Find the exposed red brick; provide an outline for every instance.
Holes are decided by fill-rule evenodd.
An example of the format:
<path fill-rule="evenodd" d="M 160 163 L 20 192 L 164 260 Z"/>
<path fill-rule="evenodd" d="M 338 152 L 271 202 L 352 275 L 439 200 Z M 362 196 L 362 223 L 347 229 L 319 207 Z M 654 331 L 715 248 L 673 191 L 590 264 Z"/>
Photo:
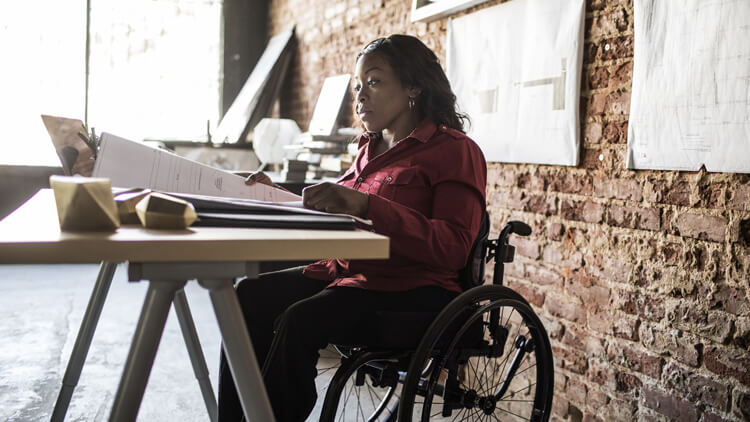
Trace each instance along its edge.
<path fill-rule="evenodd" d="M 591 22 L 590 36 L 594 38 L 603 36 L 614 35 L 626 30 L 628 27 L 628 21 L 626 11 L 623 9 L 617 9 L 612 12 L 598 15 L 594 17 L 592 23 Z"/>
<path fill-rule="evenodd" d="M 608 143 L 613 144 L 625 144 L 627 141 L 627 121 L 623 122 L 617 121 L 611 121 L 607 122 L 604 128 L 603 137 Z"/>
<path fill-rule="evenodd" d="M 601 39 L 591 45 L 593 45 L 591 53 L 595 61 L 606 61 L 618 59 L 631 58 L 633 55 L 633 40 L 632 35 L 625 35 L 612 38 Z"/>
<path fill-rule="evenodd" d="M 627 62 L 613 66 L 611 73 L 613 81 L 613 85 L 616 86 L 629 85 L 632 79 L 633 65 L 632 60 Z"/>
<path fill-rule="evenodd" d="M 716 374 L 735 378 L 747 386 L 750 386 L 750 352 L 741 350 L 723 347 L 712 347 L 706 347 L 704 355 L 704 364 L 707 369 Z"/>
<path fill-rule="evenodd" d="M 738 185 L 734 187 L 734 191 L 728 205 L 730 209 L 739 210 L 750 210 L 750 185 L 745 184 L 743 185 Z"/>
<path fill-rule="evenodd" d="M 582 408 L 585 403 L 587 391 L 586 383 L 578 377 L 570 377 L 567 384 L 566 393 L 567 398 L 572 402 L 581 406 Z"/>
<path fill-rule="evenodd" d="M 561 215 L 563 218 L 568 220 L 583 221 L 591 223 L 598 223 L 602 221 L 604 210 L 603 206 L 592 201 L 583 201 L 565 200 L 561 202 Z"/>
<path fill-rule="evenodd" d="M 729 388 L 726 384 L 719 382 L 712 377 L 707 377 L 703 375 L 694 373 L 690 370 L 673 363 L 665 365 L 663 378 L 665 379 L 667 388 L 672 389 L 678 394 L 687 399 L 695 402 L 700 401 L 709 405 L 713 408 L 721 411 L 725 411 L 729 410 L 730 395 L 729 394 Z"/>
<path fill-rule="evenodd" d="M 636 392 L 640 390 L 643 384 L 640 379 L 636 376 L 629 373 L 623 372 L 617 372 L 615 375 L 616 386 L 615 390 L 618 392 L 625 393 Z"/>
<path fill-rule="evenodd" d="M 661 225 L 660 212 L 659 208 L 645 208 L 630 206 L 620 206 L 612 205 L 607 214 L 606 222 L 613 226 L 635 229 L 650 230 L 659 230 Z"/>
<path fill-rule="evenodd" d="M 565 227 L 560 223 L 552 222 L 547 225 L 547 229 L 548 237 L 552 240 L 557 241 L 561 240 L 563 235 L 565 231 Z"/>
<path fill-rule="evenodd" d="M 629 114 L 630 106 L 631 96 L 630 92 L 615 92 L 608 95 L 607 100 L 607 112 L 616 115 L 625 115 Z"/>
<path fill-rule="evenodd" d="M 546 188 L 546 184 L 545 179 L 536 175 L 525 172 L 519 175 L 516 180 L 516 186 L 522 189 L 534 190 L 535 191 L 544 191 Z"/>
<path fill-rule="evenodd" d="M 562 276 L 553 270 L 532 264 L 528 264 L 526 268 L 526 278 L 533 283 L 540 285 L 557 285 L 562 286 L 563 282 Z"/>
<path fill-rule="evenodd" d="M 531 259 L 535 259 L 539 258 L 540 254 L 540 247 L 536 240 L 525 237 L 513 236 L 509 242 L 511 245 L 515 246 L 517 254 L 527 257 Z"/>
<path fill-rule="evenodd" d="M 698 420 L 699 413 L 694 403 L 675 397 L 672 395 L 657 389 L 650 386 L 644 386 L 643 391 L 645 405 L 658 412 L 671 418 L 686 422 L 693 422 Z"/>
<path fill-rule="evenodd" d="M 588 315 L 588 328 L 596 332 L 604 334 L 613 334 L 613 323 L 611 319 L 611 315 L 605 311 L 598 311 Z"/>
<path fill-rule="evenodd" d="M 695 185 L 686 181 L 678 181 L 671 184 L 664 180 L 648 180 L 647 185 L 650 189 L 650 193 L 645 199 L 650 202 L 657 202 L 682 206 L 691 206 L 693 202 L 691 198 Z"/>
<path fill-rule="evenodd" d="M 565 399 L 564 395 L 560 394 L 553 395 L 552 408 L 553 414 L 558 417 L 565 418 L 568 414 L 569 405 L 569 401 Z M 556 391 L 561 391 L 560 389 L 556 389 Z"/>
<path fill-rule="evenodd" d="M 642 343 L 648 350 L 664 355 L 671 355 L 677 361 L 695 367 L 699 366 L 703 344 L 688 337 L 683 336 L 678 330 L 665 330 L 649 325 L 643 325 L 640 330 L 640 335 Z"/>
<path fill-rule="evenodd" d="M 537 307 L 540 307 L 544 304 L 545 294 L 538 289 L 535 288 L 526 284 L 515 281 L 510 281 L 506 283 L 507 286 L 515 291 L 525 298 L 530 304 Z"/>
<path fill-rule="evenodd" d="M 563 248 L 559 245 L 549 244 L 543 248 L 542 256 L 544 261 L 560 267 L 565 267 L 572 269 L 580 268 L 582 265 L 582 255 L 580 252 L 567 250 Z"/>
<path fill-rule="evenodd" d="M 725 240 L 728 223 L 727 219 L 723 217 L 711 216 L 698 214 L 687 213 L 678 215 L 673 224 L 673 227 L 679 235 L 703 240 L 707 240 L 717 242 L 721 242 Z"/>
<path fill-rule="evenodd" d="M 675 327 L 688 331 L 692 331 L 699 335 L 710 339 L 718 343 L 723 343 L 728 340 L 733 328 L 733 322 L 729 315 L 721 311 L 709 311 L 698 306 L 695 303 L 685 302 L 671 309 L 667 314 L 667 320 L 673 323 Z"/>
<path fill-rule="evenodd" d="M 659 379 L 661 374 L 661 370 L 664 363 L 663 359 L 659 356 L 653 355 L 649 353 L 631 348 L 620 343 L 614 341 L 610 343 L 607 351 L 609 360 L 620 365 L 632 370 L 640 372 L 654 379 Z"/>
<path fill-rule="evenodd" d="M 723 285 L 712 295 L 710 303 L 713 309 L 720 309 L 735 315 L 750 315 L 750 303 L 745 289 Z"/>
<path fill-rule="evenodd" d="M 548 216 L 555 214 L 557 211 L 557 203 L 555 197 L 546 195 L 529 195 L 523 208 L 524 211 L 540 214 Z"/>
<path fill-rule="evenodd" d="M 585 195 L 592 193 L 592 184 L 591 177 L 586 174 L 579 174 L 567 173 L 562 175 L 558 174 L 551 174 L 544 176 L 551 191 L 566 193 Z"/>
<path fill-rule="evenodd" d="M 614 388 L 616 381 L 616 375 L 614 370 L 608 362 L 597 359 L 589 359 L 588 364 L 588 380 L 602 386 L 610 391 Z"/>
<path fill-rule="evenodd" d="M 698 196 L 700 200 L 698 204 L 701 208 L 723 208 L 727 205 L 725 201 L 727 188 L 725 183 L 703 183 L 698 186 Z"/>
<path fill-rule="evenodd" d="M 618 337 L 633 341 L 638 341 L 639 339 L 638 329 L 640 325 L 640 320 L 623 316 L 614 320 L 614 335 Z"/>
<path fill-rule="evenodd" d="M 701 420 L 703 422 L 730 422 L 731 420 L 723 417 L 717 414 L 710 411 L 711 410 L 708 410 L 704 411 L 703 416 Z"/>
<path fill-rule="evenodd" d="M 487 178 L 488 186 L 493 186 L 507 188 L 511 187 L 515 185 L 516 177 L 515 173 L 511 171 L 508 171 L 508 169 L 492 163 L 488 163 L 488 169 Z"/>
<path fill-rule="evenodd" d="M 619 291 L 615 298 L 615 303 L 618 308 L 631 315 L 637 315 L 645 319 L 652 321 L 659 321 L 664 317 L 665 313 L 663 303 L 660 301 L 637 292 L 631 292 Z"/>
<path fill-rule="evenodd" d="M 515 210 L 523 210 L 525 205 L 526 199 L 525 193 L 520 191 L 511 192 L 507 191 L 491 191 L 488 199 L 493 203 L 500 207 Z"/>
<path fill-rule="evenodd" d="M 504 266 L 504 276 L 516 277 L 517 278 L 522 278 L 525 276 L 524 265 L 523 263 L 516 261 L 517 262 L 507 263 Z"/>
<path fill-rule="evenodd" d="M 586 374 L 587 364 L 585 356 L 582 352 L 572 349 L 553 346 L 552 347 L 555 365 L 559 366 L 559 367 L 581 375 Z"/>
<path fill-rule="evenodd" d="M 632 179 L 607 179 L 595 178 L 593 182 L 594 188 L 594 195 L 606 198 L 613 198 L 640 202 L 643 197 L 641 184 L 639 181 Z"/>
<path fill-rule="evenodd" d="M 586 313 L 583 307 L 578 304 L 570 302 L 568 300 L 558 296 L 550 296 L 548 295 L 544 305 L 546 309 L 551 315 L 563 318 L 567 320 L 583 324 L 586 324 Z"/>
<path fill-rule="evenodd" d="M 608 67 L 599 67 L 590 72 L 587 79 L 589 89 L 597 89 L 606 88 L 608 84 L 610 79 L 610 75 Z"/>
<path fill-rule="evenodd" d="M 626 401 L 615 397 L 611 397 L 610 402 L 605 409 L 601 409 L 601 413 L 605 420 L 610 421 L 636 421 L 635 414 L 637 407 L 634 401 Z"/>
<path fill-rule="evenodd" d="M 590 144 L 597 144 L 601 141 L 603 132 L 603 125 L 599 122 L 588 122 L 585 126 L 584 139 L 585 143 Z"/>
<path fill-rule="evenodd" d="M 604 160 L 605 156 L 604 151 L 598 148 L 594 149 L 590 148 L 583 148 L 583 156 L 581 165 L 587 170 L 596 171 L 604 171 L 611 170 L 610 162 Z"/>

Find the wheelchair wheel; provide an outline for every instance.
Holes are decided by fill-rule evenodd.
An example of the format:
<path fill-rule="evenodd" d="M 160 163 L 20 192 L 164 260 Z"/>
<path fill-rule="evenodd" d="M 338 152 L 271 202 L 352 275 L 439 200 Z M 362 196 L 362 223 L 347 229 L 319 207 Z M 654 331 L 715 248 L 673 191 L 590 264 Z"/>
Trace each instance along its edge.
<path fill-rule="evenodd" d="M 552 401 L 554 371 L 550 343 L 543 325 L 525 300 L 515 292 L 503 286 L 492 285 L 473 288 L 456 298 L 443 310 L 430 327 L 413 356 L 408 369 L 398 413 L 399 421 L 456 420 L 548 421 Z M 422 371 L 428 363 L 432 362 L 429 374 Z"/>
<path fill-rule="evenodd" d="M 341 363 L 333 377 L 328 384 L 320 415 L 320 422 L 345 421 L 365 421 L 369 422 L 382 421 L 395 421 L 401 388 L 399 380 L 403 381 L 405 371 L 397 371 L 398 362 L 386 358 L 392 358 L 392 353 L 361 352 L 348 350 L 337 347 L 341 358 Z"/>

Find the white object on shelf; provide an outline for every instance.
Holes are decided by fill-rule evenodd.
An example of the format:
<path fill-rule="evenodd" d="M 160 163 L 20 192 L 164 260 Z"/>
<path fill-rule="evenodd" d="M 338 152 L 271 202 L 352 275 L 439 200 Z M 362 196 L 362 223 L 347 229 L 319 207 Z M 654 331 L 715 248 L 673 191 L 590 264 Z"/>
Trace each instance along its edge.
<path fill-rule="evenodd" d="M 269 164 L 281 164 L 285 158 L 292 158 L 285 146 L 292 144 L 300 134 L 300 130 L 295 121 L 290 119 L 263 118 L 255 127 L 253 133 L 253 148 L 256 154 L 262 163 Z"/>

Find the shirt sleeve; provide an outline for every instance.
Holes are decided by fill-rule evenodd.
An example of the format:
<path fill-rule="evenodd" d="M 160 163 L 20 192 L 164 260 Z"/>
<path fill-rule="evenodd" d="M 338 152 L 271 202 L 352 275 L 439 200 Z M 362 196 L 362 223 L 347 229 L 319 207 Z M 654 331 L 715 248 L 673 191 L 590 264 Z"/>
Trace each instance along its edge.
<path fill-rule="evenodd" d="M 465 265 L 470 250 L 480 228 L 485 206 L 486 164 L 479 148 L 471 141 L 473 148 L 464 148 L 460 154 L 444 154 L 449 160 L 439 164 L 443 167 L 438 171 L 431 187 L 432 193 L 432 215 L 428 217 L 417 210 L 375 194 L 370 195 L 369 207 L 367 217 L 373 221 L 374 231 L 391 237 L 391 254 L 400 256 L 435 267 L 457 270 Z"/>

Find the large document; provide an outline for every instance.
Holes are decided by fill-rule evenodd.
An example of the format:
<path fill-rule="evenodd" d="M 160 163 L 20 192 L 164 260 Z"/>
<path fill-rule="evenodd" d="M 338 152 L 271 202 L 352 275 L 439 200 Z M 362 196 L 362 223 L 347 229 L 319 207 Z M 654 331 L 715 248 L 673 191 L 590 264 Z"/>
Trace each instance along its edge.
<path fill-rule="evenodd" d="M 699 170 L 704 164 L 707 171 L 750 173 L 750 0 L 685 0 L 681 1 L 647 0 L 636 0 L 634 6 L 634 62 L 631 104 L 628 134 L 628 169 Z"/>
<path fill-rule="evenodd" d="M 451 20 L 448 25 L 447 72 L 461 111 L 469 115 L 472 124 L 467 133 L 480 145 L 488 161 L 569 165 L 577 165 L 579 153 L 579 97 L 581 74 L 584 19 L 584 0 L 514 0 Z"/>
<path fill-rule="evenodd" d="M 113 186 L 125 188 L 145 188 L 167 192 L 194 194 L 217 197 L 250 199 L 271 202 L 301 201 L 301 197 L 292 193 L 259 183 L 250 186 L 246 185 L 243 178 L 232 173 L 205 165 L 179 156 L 170 152 L 132 141 L 107 133 L 103 133 L 100 140 L 99 150 L 93 174 L 94 177 L 108 177 L 111 181 Z"/>

